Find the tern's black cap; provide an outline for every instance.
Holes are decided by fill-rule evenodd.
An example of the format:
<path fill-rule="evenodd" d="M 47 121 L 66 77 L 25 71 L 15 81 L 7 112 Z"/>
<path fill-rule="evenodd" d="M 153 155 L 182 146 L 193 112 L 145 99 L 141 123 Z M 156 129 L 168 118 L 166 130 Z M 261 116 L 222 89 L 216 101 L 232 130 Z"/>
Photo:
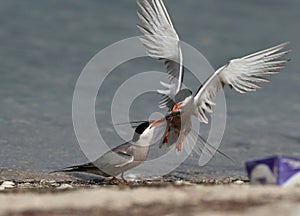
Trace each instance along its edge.
<path fill-rule="evenodd" d="M 148 122 L 144 122 L 137 126 L 136 130 L 135 128 L 135 131 L 132 141 L 134 141 L 134 142 L 138 140 L 141 134 L 149 127 L 150 123 Z"/>
<path fill-rule="evenodd" d="M 181 90 L 176 94 L 175 98 L 175 102 L 176 104 L 181 102 L 185 100 L 185 98 L 190 97 L 188 96 L 192 95 L 192 91 L 189 89 L 183 89 Z"/>

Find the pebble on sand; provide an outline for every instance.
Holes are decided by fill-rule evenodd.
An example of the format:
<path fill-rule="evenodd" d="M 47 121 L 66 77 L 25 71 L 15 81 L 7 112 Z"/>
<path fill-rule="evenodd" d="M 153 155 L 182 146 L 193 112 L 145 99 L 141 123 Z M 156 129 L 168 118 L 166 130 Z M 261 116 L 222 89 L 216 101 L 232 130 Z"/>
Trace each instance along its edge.
<path fill-rule="evenodd" d="M 244 181 L 240 180 L 237 180 L 232 183 L 239 185 L 245 184 L 244 183 Z"/>
<path fill-rule="evenodd" d="M 69 184 L 62 184 L 58 187 L 56 188 L 58 189 L 62 189 L 60 190 L 69 189 L 73 188 L 73 186 Z"/>
<path fill-rule="evenodd" d="M 1 190 L 2 188 L 2 190 L 6 189 L 15 188 L 16 186 L 16 184 L 14 182 L 10 181 L 5 181 L 1 184 L 0 189 Z"/>

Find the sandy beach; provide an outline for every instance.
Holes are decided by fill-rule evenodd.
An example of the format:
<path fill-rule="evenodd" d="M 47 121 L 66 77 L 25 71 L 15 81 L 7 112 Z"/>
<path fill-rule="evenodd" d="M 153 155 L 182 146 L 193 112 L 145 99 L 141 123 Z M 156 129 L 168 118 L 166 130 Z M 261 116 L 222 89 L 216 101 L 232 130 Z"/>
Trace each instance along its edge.
<path fill-rule="evenodd" d="M 251 185 L 244 179 L 237 179 L 226 177 L 223 181 L 212 179 L 205 181 L 203 179 L 197 183 L 183 180 L 176 180 L 176 177 L 165 177 L 159 180 L 133 181 L 128 185 L 111 185 L 110 181 L 106 180 L 98 182 L 79 180 L 73 176 L 69 176 L 64 174 L 50 174 L 39 172 L 14 170 L 10 169 L 2 169 L 0 183 L 12 182 L 11 186 L 0 191 L 0 216 L 25 215 L 184 215 L 267 215 L 299 215 L 300 211 L 300 188 L 285 189 L 275 186 L 257 186 Z"/>

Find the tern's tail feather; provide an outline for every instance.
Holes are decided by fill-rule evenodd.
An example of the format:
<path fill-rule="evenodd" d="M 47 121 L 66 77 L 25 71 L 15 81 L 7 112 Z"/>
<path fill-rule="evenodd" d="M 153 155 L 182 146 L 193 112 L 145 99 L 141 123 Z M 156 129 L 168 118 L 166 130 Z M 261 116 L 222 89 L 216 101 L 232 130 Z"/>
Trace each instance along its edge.
<path fill-rule="evenodd" d="M 199 155 L 200 155 L 205 151 L 210 154 L 214 154 L 215 151 L 224 157 L 232 161 L 233 162 L 235 162 L 232 158 L 219 150 L 212 145 L 210 144 L 202 138 L 202 136 L 196 132 L 196 131 L 192 129 L 190 132 L 190 133 L 192 136 L 196 141 L 196 143 L 193 150 Z"/>

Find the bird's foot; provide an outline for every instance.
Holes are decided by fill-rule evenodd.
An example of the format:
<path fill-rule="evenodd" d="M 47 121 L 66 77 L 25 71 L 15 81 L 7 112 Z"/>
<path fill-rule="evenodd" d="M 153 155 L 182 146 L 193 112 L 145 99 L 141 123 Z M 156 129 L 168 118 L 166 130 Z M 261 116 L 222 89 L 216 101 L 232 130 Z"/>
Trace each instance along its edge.
<path fill-rule="evenodd" d="M 182 151 L 182 145 L 184 137 L 183 133 L 182 135 L 181 133 L 179 139 L 180 139 L 179 143 L 176 147 L 177 151 L 180 152 Z"/>
<path fill-rule="evenodd" d="M 113 177 L 114 183 L 117 185 L 121 185 L 123 183 L 121 182 L 115 177 Z"/>
<path fill-rule="evenodd" d="M 182 143 L 179 143 L 176 147 L 177 151 L 180 152 L 182 151 Z"/>
<path fill-rule="evenodd" d="M 168 141 L 168 134 L 166 134 L 163 140 L 163 144 L 166 144 Z"/>
<path fill-rule="evenodd" d="M 166 133 L 166 134 L 163 140 L 163 144 L 166 144 L 168 142 L 168 138 L 170 130 L 170 127 L 169 127 L 167 132 Z"/>
<path fill-rule="evenodd" d="M 123 182 L 127 185 L 129 185 L 129 181 L 128 181 L 124 178 L 122 178 Z"/>
<path fill-rule="evenodd" d="M 121 175 L 121 177 L 123 181 L 126 185 L 129 185 L 129 183 L 124 177 L 124 172 L 122 172 Z"/>

